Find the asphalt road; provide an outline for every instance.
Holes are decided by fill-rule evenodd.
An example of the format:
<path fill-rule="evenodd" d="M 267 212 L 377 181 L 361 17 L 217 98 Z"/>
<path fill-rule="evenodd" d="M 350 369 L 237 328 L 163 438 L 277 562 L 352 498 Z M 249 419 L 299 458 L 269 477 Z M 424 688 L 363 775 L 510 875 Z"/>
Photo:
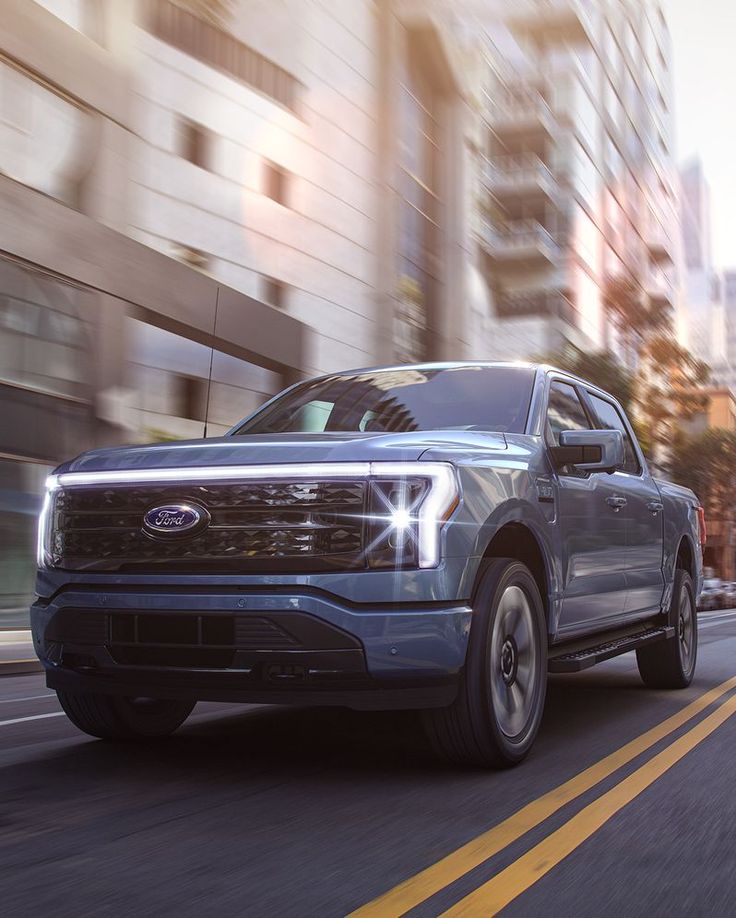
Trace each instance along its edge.
<path fill-rule="evenodd" d="M 640 683 L 633 656 L 623 657 L 576 676 L 552 677 L 542 731 L 531 757 L 517 769 L 497 774 L 449 767 L 434 760 L 411 716 L 202 704 L 174 738 L 149 746 L 114 745 L 84 737 L 67 721 L 39 675 L 0 678 L 0 914 L 7 916 L 274 916 L 413 915 L 507 915 L 592 916 L 727 915 L 736 912 L 733 841 L 736 816 L 736 612 L 701 616 L 699 667 L 692 687 L 682 692 L 650 691 Z"/>

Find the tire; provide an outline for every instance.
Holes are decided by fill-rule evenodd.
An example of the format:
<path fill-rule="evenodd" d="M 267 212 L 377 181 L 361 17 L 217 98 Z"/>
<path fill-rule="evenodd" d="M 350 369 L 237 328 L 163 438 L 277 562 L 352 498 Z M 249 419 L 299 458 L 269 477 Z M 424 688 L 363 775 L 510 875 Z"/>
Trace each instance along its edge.
<path fill-rule="evenodd" d="M 692 580 L 688 572 L 682 569 L 677 569 L 674 580 L 672 601 L 676 611 L 676 635 L 671 639 L 637 650 L 637 662 L 641 678 L 647 686 L 652 688 L 675 689 L 685 688 L 692 682 L 697 659 L 698 637 L 696 607 Z"/>
<path fill-rule="evenodd" d="M 87 693 L 81 694 L 57 691 L 57 697 L 68 718 L 82 731 L 92 736 L 104 739 L 118 740 L 151 739 L 170 735 L 187 719 L 196 702 L 173 700 L 158 700 L 143 698 L 132 699 L 109 695 Z"/>
<path fill-rule="evenodd" d="M 544 707 L 547 679 L 547 632 L 542 600 L 535 580 L 526 565 L 511 559 L 491 559 L 483 573 L 473 603 L 473 617 L 466 661 L 455 702 L 448 707 L 422 712 L 425 729 L 436 751 L 444 758 L 456 763 L 486 767 L 503 768 L 518 764 L 528 753 L 539 729 Z"/>

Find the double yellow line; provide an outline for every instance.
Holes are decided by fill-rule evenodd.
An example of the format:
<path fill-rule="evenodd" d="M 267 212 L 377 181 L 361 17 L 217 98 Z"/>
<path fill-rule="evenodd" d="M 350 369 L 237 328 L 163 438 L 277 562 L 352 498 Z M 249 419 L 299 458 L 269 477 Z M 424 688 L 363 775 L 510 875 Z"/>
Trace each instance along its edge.
<path fill-rule="evenodd" d="M 678 712 L 566 782 L 524 807 L 502 822 L 432 865 L 351 914 L 348 918 L 391 918 L 405 914 L 501 851 L 554 814 L 678 729 L 736 687 L 736 676 L 707 692 Z M 580 812 L 513 863 L 466 896 L 446 912 L 444 916 L 493 916 L 536 882 L 594 833 L 614 815 L 674 765 L 736 712 L 736 695 L 733 695 L 700 722 Z"/>

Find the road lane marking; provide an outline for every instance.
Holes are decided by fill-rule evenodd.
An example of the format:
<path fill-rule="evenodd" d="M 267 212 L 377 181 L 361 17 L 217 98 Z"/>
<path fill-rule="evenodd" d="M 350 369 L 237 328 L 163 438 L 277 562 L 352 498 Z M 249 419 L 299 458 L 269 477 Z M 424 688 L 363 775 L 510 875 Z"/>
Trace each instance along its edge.
<path fill-rule="evenodd" d="M 696 618 L 700 621 L 708 621 L 722 619 L 727 619 L 736 616 L 736 610 L 728 610 L 715 613 L 698 613 Z"/>
<path fill-rule="evenodd" d="M 0 727 L 31 721 L 54 717 L 65 716 L 65 712 L 55 712 L 17 718 L 8 720 L 0 721 Z"/>
<path fill-rule="evenodd" d="M 618 784 L 583 809 L 562 826 L 506 868 L 443 913 L 442 918 L 487 918 L 497 913 L 538 881 L 588 839 L 609 820 L 650 786 L 736 713 L 736 696 L 732 696 L 713 712 Z"/>
<path fill-rule="evenodd" d="M 707 628 L 730 623 L 736 618 L 736 612 L 730 612 L 717 615 L 703 616 L 698 616 L 698 628 Z"/>
<path fill-rule="evenodd" d="M 705 693 L 678 712 L 602 759 L 561 785 L 528 804 L 500 823 L 377 898 L 351 913 L 347 918 L 382 918 L 404 914 L 498 853 L 546 820 L 563 807 L 604 780 L 700 713 L 736 686 L 736 675 Z"/>
<path fill-rule="evenodd" d="M 0 704 L 8 704 L 16 702 L 20 702 L 34 700 L 46 698 L 55 698 L 57 697 L 55 693 L 50 693 L 41 695 L 33 696 L 25 696 L 17 698 L 4 699 L 0 699 Z"/>
<path fill-rule="evenodd" d="M 708 630 L 728 623 L 729 622 L 718 621 L 714 622 L 699 624 L 698 629 L 699 633 L 704 630 Z"/>

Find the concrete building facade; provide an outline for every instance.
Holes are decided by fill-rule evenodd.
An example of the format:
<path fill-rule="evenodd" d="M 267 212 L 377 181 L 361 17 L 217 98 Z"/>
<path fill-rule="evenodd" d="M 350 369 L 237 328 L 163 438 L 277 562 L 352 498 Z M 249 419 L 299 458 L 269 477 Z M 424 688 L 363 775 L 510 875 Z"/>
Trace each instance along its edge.
<path fill-rule="evenodd" d="M 255 0 L 223 4 L 194 0 L 6 0 L 0 41 L 0 376 L 0 606 L 22 608 L 32 584 L 34 519 L 44 476 L 57 462 L 97 443 L 218 435 L 285 384 L 302 376 L 385 361 L 467 356 L 475 338 L 467 288 L 470 251 L 467 147 L 468 103 L 463 62 L 470 60 L 446 5 L 377 0 Z"/>
<path fill-rule="evenodd" d="M 56 462 L 97 443 L 218 435 L 286 383 L 306 375 L 383 362 L 469 357 L 518 359 L 556 350 L 569 340 L 585 348 L 617 345 L 601 301 L 606 277 L 623 272 L 634 276 L 651 297 L 675 303 L 679 236 L 671 168 L 672 106 L 666 21 L 656 0 L 348 0 L 4 0 L 0 46 L 0 406 L 0 606 L 21 606 L 31 584 L 34 516 L 44 475 Z"/>
<path fill-rule="evenodd" d="M 711 243 L 711 191 L 700 159 L 693 159 L 680 168 L 680 199 L 684 272 L 683 294 L 681 314 L 683 322 L 684 338 L 690 350 L 699 358 L 708 363 L 716 374 L 722 375 L 727 359 L 725 320 L 720 281 L 713 265 Z"/>
<path fill-rule="evenodd" d="M 678 295 L 679 229 L 673 149 L 673 112 L 670 40 L 662 5 L 656 2 L 557 0 L 524 0 L 513 4 L 497 4 L 485 21 L 487 34 L 499 52 L 489 69 L 484 150 L 486 195 L 479 230 L 481 262 L 492 292 L 493 316 L 488 323 L 498 353 L 550 353 L 570 341 L 582 348 L 617 348 L 616 335 L 604 308 L 604 293 L 608 277 L 631 276 L 649 300 L 674 311 Z"/>

